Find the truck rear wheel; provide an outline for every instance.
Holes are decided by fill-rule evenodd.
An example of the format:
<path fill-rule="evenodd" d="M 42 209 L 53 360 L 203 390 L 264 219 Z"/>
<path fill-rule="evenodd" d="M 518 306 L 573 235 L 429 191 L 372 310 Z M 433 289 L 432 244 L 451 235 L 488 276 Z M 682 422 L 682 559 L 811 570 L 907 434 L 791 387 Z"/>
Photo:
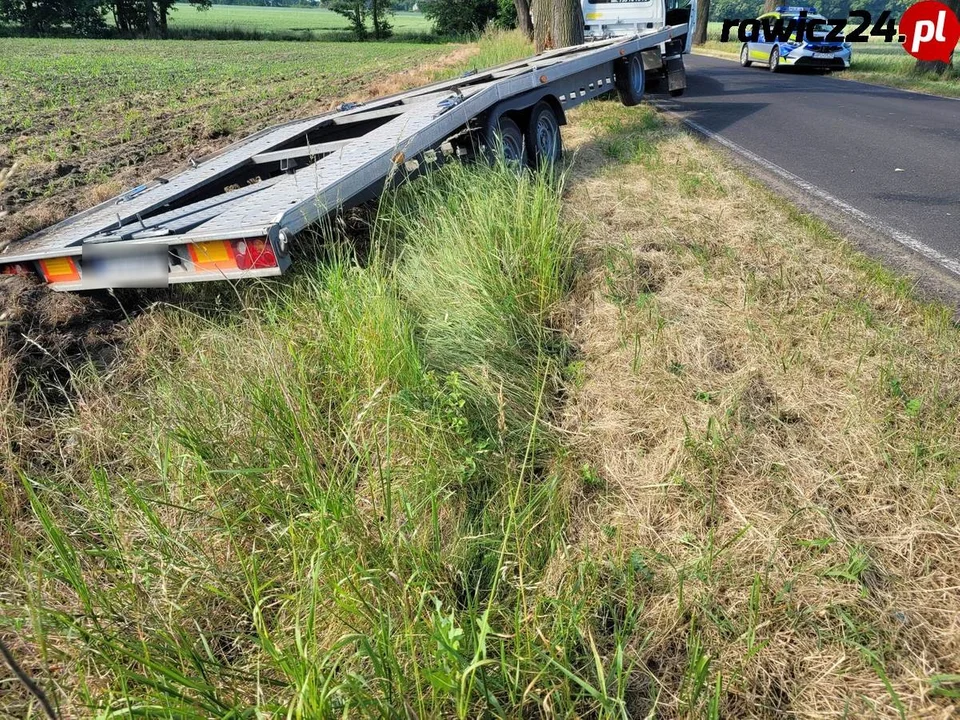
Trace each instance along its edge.
<path fill-rule="evenodd" d="M 637 105 L 641 102 L 645 87 L 645 73 L 640 53 L 636 53 L 626 58 L 616 62 L 615 69 L 615 86 L 622 104 L 629 107 Z"/>
<path fill-rule="evenodd" d="M 526 135 L 526 145 L 531 166 L 538 168 L 550 167 L 562 161 L 563 147 L 559 121 L 556 112 L 549 102 L 541 100 L 532 109 Z"/>

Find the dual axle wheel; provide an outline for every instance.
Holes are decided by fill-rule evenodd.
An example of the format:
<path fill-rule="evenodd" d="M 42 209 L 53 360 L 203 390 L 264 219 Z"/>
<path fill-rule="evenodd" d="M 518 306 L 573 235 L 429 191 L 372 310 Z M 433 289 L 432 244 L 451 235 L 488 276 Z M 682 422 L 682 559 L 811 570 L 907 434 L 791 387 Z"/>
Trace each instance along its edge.
<path fill-rule="evenodd" d="M 554 108 L 548 101 L 540 100 L 530 111 L 527 117 L 513 115 L 502 115 L 494 121 L 489 121 L 485 133 L 485 145 L 504 158 L 507 163 L 538 168 L 550 167 L 562 161 L 563 149 L 559 118 Z"/>
<path fill-rule="evenodd" d="M 539 168 L 552 166 L 561 160 L 563 151 L 559 113 L 548 100 L 540 100 L 528 111 L 507 112 L 498 116 L 495 112 L 488 118 L 483 134 L 483 143 L 489 151 L 500 155 L 509 163 Z M 625 106 L 631 107 L 640 104 L 645 93 L 646 75 L 642 55 L 635 53 L 614 62 L 614 84 L 621 101 Z M 682 61 L 668 57 L 665 74 L 671 84 L 670 95 L 675 96 L 682 94 L 684 86 Z M 675 82 L 678 74 L 682 82 Z M 672 61 L 680 64 L 669 65 Z"/>

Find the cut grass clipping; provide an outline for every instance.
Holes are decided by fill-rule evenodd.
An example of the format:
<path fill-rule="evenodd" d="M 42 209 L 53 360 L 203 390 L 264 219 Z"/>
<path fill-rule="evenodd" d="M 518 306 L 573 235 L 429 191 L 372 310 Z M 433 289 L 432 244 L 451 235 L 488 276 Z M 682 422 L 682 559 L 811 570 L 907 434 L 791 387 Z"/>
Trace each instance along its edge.
<path fill-rule="evenodd" d="M 507 171 L 452 166 L 385 201 L 362 263 L 345 241 L 291 283 L 252 291 L 241 314 L 164 309 L 136 321 L 124 364 L 108 376 L 82 371 L 73 378 L 75 398 L 70 407 L 27 419 L 8 409 L 3 516 L 2 635 L 67 716 L 239 717 L 360 715 L 438 717 L 534 711 L 618 713 L 627 669 L 619 634 L 599 642 L 594 636 L 592 593 L 550 597 L 535 591 L 545 565 L 562 547 L 567 510 L 556 439 L 550 428 L 565 345 L 552 320 L 570 280 L 572 235 L 561 222 L 559 187 L 552 179 Z M 4 686 L 4 712 L 18 717 L 38 709 L 9 682 Z"/>
<path fill-rule="evenodd" d="M 584 232 L 578 246 L 583 258 L 569 312 L 579 359 L 570 369 L 564 426 L 576 442 L 586 503 L 575 503 L 567 534 L 578 536 L 567 556 L 554 558 L 546 575 L 562 587 L 572 568 L 591 562 L 616 570 L 604 590 L 620 598 L 609 625 L 635 624 L 631 655 L 658 717 L 954 717 L 960 682 L 960 422 L 960 336 L 950 308 L 916 301 L 907 282 L 854 252 L 821 222 L 789 205 L 730 166 L 726 157 L 647 106 L 628 110 L 610 102 L 586 104 L 572 113 L 566 145 L 579 156 L 568 179 L 567 209 Z"/>

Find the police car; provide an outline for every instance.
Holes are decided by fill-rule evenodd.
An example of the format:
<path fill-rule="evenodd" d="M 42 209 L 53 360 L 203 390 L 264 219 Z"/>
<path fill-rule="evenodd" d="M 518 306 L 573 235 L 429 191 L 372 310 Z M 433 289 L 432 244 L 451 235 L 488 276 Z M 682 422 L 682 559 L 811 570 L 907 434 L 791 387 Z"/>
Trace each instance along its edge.
<path fill-rule="evenodd" d="M 815 7 L 779 7 L 774 11 L 760 16 L 757 20 L 761 22 L 758 40 L 743 43 L 740 52 L 740 64 L 746 68 L 755 63 L 762 64 L 775 73 L 785 67 L 802 67 L 824 70 L 841 70 L 849 68 L 852 56 L 851 45 L 842 40 L 828 41 L 827 35 L 831 28 L 824 17 L 818 14 Z M 802 37 L 799 32 L 801 18 L 805 18 L 805 27 L 814 27 L 810 33 L 804 32 Z M 798 22 L 797 30 L 787 35 L 791 19 Z M 778 28 L 775 24 L 779 19 L 783 24 Z"/>

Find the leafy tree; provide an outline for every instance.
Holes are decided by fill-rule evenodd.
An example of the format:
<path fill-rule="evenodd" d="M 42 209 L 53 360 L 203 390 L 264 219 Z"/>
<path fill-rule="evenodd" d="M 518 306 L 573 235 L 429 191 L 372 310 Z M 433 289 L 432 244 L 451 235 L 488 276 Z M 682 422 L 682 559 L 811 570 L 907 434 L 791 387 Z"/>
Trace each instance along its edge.
<path fill-rule="evenodd" d="M 154 37 L 165 37 L 167 33 L 169 12 L 174 11 L 174 0 L 104 0 L 114 16 L 114 24 L 121 33 L 127 35 Z M 211 6 L 213 0 L 189 0 L 190 4 L 195 6 L 199 10 L 205 10 Z"/>
<path fill-rule="evenodd" d="M 498 0 L 498 12 L 494 21 L 497 27 L 507 29 L 511 29 L 517 27 L 517 9 L 514 0 Z"/>
<path fill-rule="evenodd" d="M 347 18 L 350 23 L 351 29 L 358 40 L 362 40 L 366 39 L 368 32 L 366 26 L 366 2 L 363 0 L 334 0 L 328 5 L 329 9 Z"/>
<path fill-rule="evenodd" d="M 529 0 L 513 0 L 517 26 L 531 42 L 534 38 L 534 33 Z"/>
<path fill-rule="evenodd" d="M 374 39 L 379 40 L 386 39 L 392 35 L 392 24 L 388 22 L 387 17 L 393 10 L 390 0 L 369 0 Z"/>
<path fill-rule="evenodd" d="M 482 31 L 490 21 L 497 17 L 499 9 L 497 0 L 424 0 L 419 4 L 425 16 L 433 21 L 435 32 L 444 35 L 456 35 Z"/>
<path fill-rule="evenodd" d="M 0 0 L 0 20 L 20 26 L 24 32 L 30 35 L 45 35 L 65 27 L 70 27 L 78 34 L 88 36 L 102 34 L 106 29 L 104 18 L 105 8 L 101 0 Z"/>
<path fill-rule="evenodd" d="M 699 0 L 697 8 L 697 14 L 692 39 L 694 44 L 698 45 L 702 45 L 706 43 L 711 0 Z"/>
<path fill-rule="evenodd" d="M 380 40 L 392 36 L 392 26 L 386 17 L 393 12 L 392 3 L 388 0 L 332 0 L 327 7 L 331 10 L 349 19 L 351 29 L 358 40 L 365 40 L 371 34 L 367 26 L 367 19 L 372 20 L 372 32 L 374 39 Z"/>

